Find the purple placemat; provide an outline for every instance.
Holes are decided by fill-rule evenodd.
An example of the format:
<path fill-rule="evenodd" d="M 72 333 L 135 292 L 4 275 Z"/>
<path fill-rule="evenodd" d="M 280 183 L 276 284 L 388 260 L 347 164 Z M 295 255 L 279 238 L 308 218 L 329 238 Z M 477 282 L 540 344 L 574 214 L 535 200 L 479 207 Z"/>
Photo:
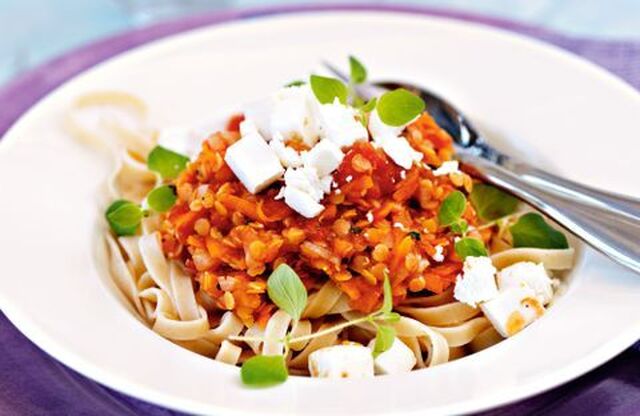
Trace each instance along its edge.
<path fill-rule="evenodd" d="M 201 26 L 282 13 L 325 10 L 381 10 L 447 17 L 495 26 L 544 40 L 580 55 L 608 69 L 635 87 L 640 89 L 640 42 L 601 41 L 571 38 L 538 28 L 501 20 L 463 13 L 406 6 L 335 5 L 331 6 L 292 6 L 231 11 L 190 17 L 128 32 L 81 48 L 20 76 L 0 90 L 0 134 L 4 133 L 19 116 L 39 99 L 66 80 L 101 61 L 131 48 L 159 38 Z M 43 352 L 20 333 L 4 316 L 0 313 L 0 415 L 148 415 L 155 416 L 180 414 L 129 397 L 102 386 L 67 368 Z M 568 384 L 521 402 L 485 413 L 485 415 L 571 415 L 575 414 L 640 415 L 640 352 L 637 344 L 608 363 Z"/>

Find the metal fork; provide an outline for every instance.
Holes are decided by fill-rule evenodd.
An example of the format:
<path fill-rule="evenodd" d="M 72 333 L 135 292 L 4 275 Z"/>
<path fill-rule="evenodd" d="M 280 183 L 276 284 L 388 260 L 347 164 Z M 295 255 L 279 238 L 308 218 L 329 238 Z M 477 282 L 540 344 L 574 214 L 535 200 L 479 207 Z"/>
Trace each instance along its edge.
<path fill-rule="evenodd" d="M 474 127 L 466 116 L 445 99 L 423 88 L 411 84 L 396 82 L 358 84 L 354 87 L 360 98 L 369 99 L 391 89 L 404 88 L 417 94 L 425 101 L 427 110 L 437 123 L 451 135 L 455 142 L 456 156 L 463 164 L 464 169 L 490 183 L 516 196 L 547 215 L 583 241 L 620 264 L 640 274 L 640 199 L 604 191 L 560 177 L 504 154 L 490 146 L 485 138 Z M 324 67 L 343 80 L 348 81 L 348 76 L 330 63 L 324 62 Z"/>

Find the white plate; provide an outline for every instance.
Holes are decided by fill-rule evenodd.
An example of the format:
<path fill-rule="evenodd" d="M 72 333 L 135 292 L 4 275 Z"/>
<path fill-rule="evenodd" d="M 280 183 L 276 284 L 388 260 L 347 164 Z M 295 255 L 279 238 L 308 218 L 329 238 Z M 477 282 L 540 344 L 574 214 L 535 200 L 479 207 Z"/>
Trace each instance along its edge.
<path fill-rule="evenodd" d="M 415 413 L 458 413 L 482 409 L 522 398 L 565 382 L 608 360 L 640 337 L 640 279 L 587 249 L 575 270 L 569 290 L 545 317 L 517 336 L 483 352 L 440 367 L 368 380 L 326 381 L 294 377 L 280 387 L 255 391 L 241 387 L 237 368 L 215 362 L 171 344 L 142 325 L 121 305 L 104 273 L 102 259 L 95 254 L 102 215 L 96 204 L 109 164 L 104 155 L 67 137 L 60 128 L 62 113 L 76 95 L 99 89 L 120 89 L 142 96 L 150 105 L 157 125 L 187 122 L 266 93 L 316 67 L 321 58 L 343 63 L 347 54 L 356 53 L 376 77 L 391 77 L 426 83 L 463 108 L 496 141 L 569 177 L 612 190 L 637 195 L 637 165 L 640 148 L 636 136 L 640 96 L 629 86 L 590 64 L 549 46 L 497 30 L 445 19 L 372 12 L 330 12 L 278 16 L 202 29 L 151 44 L 108 61 L 66 83 L 33 107 L 7 134 L 0 147 L 0 275 L 0 305 L 12 322 L 41 348 L 74 369 L 106 385 L 139 398 L 176 409 L 211 414 L 368 414 L 388 412 Z"/>

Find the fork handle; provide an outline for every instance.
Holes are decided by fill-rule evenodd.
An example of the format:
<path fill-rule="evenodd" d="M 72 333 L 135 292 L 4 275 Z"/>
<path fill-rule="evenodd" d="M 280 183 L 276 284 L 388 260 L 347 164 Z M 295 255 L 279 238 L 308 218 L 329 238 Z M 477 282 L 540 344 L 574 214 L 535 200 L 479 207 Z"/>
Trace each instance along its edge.
<path fill-rule="evenodd" d="M 459 158 L 472 173 L 526 201 L 587 243 L 613 260 L 640 274 L 640 200 L 599 190 L 564 179 L 532 167 L 525 163 L 509 161 L 502 166 L 473 154 L 459 154 Z"/>

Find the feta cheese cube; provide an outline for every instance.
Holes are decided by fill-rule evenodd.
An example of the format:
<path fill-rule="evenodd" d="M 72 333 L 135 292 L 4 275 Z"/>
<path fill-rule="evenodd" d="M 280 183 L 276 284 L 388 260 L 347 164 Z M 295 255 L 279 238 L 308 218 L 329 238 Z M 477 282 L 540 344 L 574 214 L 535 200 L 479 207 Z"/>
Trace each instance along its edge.
<path fill-rule="evenodd" d="M 336 345 L 319 349 L 310 354 L 308 360 L 308 365 L 310 373 L 312 377 L 328 378 L 365 378 L 374 376 L 374 361 L 370 349 L 363 346 L 350 344 L 351 345 Z"/>
<path fill-rule="evenodd" d="M 499 271 L 497 275 L 497 281 L 498 287 L 501 291 L 509 288 L 518 287 L 528 287 L 532 289 L 540 302 L 544 305 L 548 304 L 551 300 L 553 296 L 553 292 L 552 281 L 542 263 L 537 264 L 532 262 L 518 262 Z"/>
<path fill-rule="evenodd" d="M 318 105 L 316 109 L 319 126 L 319 131 L 321 136 L 342 148 L 353 145 L 357 141 L 364 140 L 368 140 L 368 133 L 366 128 L 355 118 L 356 112 L 353 108 L 343 105 L 336 99 L 333 103 Z"/>
<path fill-rule="evenodd" d="M 480 303 L 494 298 L 498 295 L 498 291 L 495 280 L 495 276 L 496 270 L 489 257 L 478 257 L 468 256 L 464 262 L 462 275 L 458 275 L 454 289 L 454 298 L 473 307 Z"/>
<path fill-rule="evenodd" d="M 307 166 L 315 169 L 321 177 L 328 175 L 338 168 L 344 157 L 344 155 L 339 146 L 327 139 L 323 139 L 318 143 L 309 151 L 303 154 L 302 158 L 306 167 Z"/>
<path fill-rule="evenodd" d="M 267 140 L 271 139 L 270 119 L 275 105 L 275 101 L 272 96 L 243 105 L 242 109 L 245 117 L 244 124 L 245 122 L 245 130 L 252 125 L 256 128 L 261 135 Z M 241 129 L 241 136 L 245 135 Z M 250 131 L 246 131 L 247 135 Z"/>
<path fill-rule="evenodd" d="M 410 169 L 414 162 L 418 162 L 423 158 L 423 154 L 412 148 L 404 137 L 388 136 L 379 140 L 378 143 L 386 154 L 398 165 L 406 169 Z"/>
<path fill-rule="evenodd" d="M 503 290 L 494 298 L 481 304 L 480 307 L 486 317 L 503 337 L 510 337 L 524 328 L 536 319 L 544 314 L 544 307 L 535 296 L 535 292 L 530 287 L 513 287 Z"/>
<path fill-rule="evenodd" d="M 295 137 L 300 137 L 308 146 L 312 146 L 316 143 L 318 136 L 317 129 L 312 110 L 313 102 L 313 97 L 309 85 L 303 85 L 301 86 L 287 87 L 278 91 L 275 96 L 275 103 L 270 120 L 270 128 L 272 135 L 279 132 L 286 140 Z"/>
<path fill-rule="evenodd" d="M 395 337 L 391 348 L 374 358 L 374 367 L 377 374 L 397 374 L 411 371 L 416 364 L 417 360 L 412 350 L 403 343 L 400 339 Z M 373 339 L 368 346 L 372 350 L 375 343 L 375 339 Z"/>
<path fill-rule="evenodd" d="M 375 144 L 383 149 L 384 152 L 397 164 L 405 169 L 410 169 L 414 162 L 419 162 L 423 157 L 422 153 L 418 152 L 410 146 L 406 139 L 400 135 L 406 126 L 390 126 L 383 123 L 376 110 L 370 114 L 368 126 Z"/>
<path fill-rule="evenodd" d="M 284 139 L 280 133 L 276 133 L 273 137 L 269 144 L 269 145 L 278 157 L 281 163 L 285 167 L 297 167 L 302 166 L 303 161 L 299 152 L 292 148 L 287 146 L 284 142 Z"/>
<path fill-rule="evenodd" d="M 281 177 L 284 171 L 276 154 L 259 134 L 253 133 L 242 138 L 233 144 L 226 150 L 225 161 L 230 168 L 247 189 L 252 193 L 258 193 Z"/>
<path fill-rule="evenodd" d="M 284 186 L 284 197 L 285 203 L 297 212 L 307 218 L 312 218 L 320 214 L 324 210 L 324 206 L 320 204 L 309 194 L 297 188 L 289 186 Z"/>
<path fill-rule="evenodd" d="M 272 139 L 275 133 L 279 133 L 287 140 L 299 136 L 310 148 L 318 139 L 318 129 L 313 116 L 314 97 L 308 85 L 294 87 L 287 87 L 264 99 L 250 103 L 244 106 L 245 119 L 251 121 L 267 141 Z"/>
<path fill-rule="evenodd" d="M 459 172 L 459 162 L 457 161 L 444 161 L 440 167 L 432 171 L 435 176 L 442 176 L 452 174 L 450 173 L 455 173 Z"/>
<path fill-rule="evenodd" d="M 259 133 L 259 131 L 255 123 L 250 119 L 245 119 L 240 123 L 239 127 L 240 135 L 243 137 L 250 134 Z"/>

